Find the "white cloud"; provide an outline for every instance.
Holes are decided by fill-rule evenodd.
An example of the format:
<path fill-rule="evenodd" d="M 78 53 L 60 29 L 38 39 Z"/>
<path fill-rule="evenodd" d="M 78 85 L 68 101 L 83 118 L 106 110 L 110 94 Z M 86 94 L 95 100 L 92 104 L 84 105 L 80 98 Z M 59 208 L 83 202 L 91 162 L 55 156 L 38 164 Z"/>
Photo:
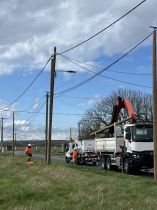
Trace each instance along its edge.
<path fill-rule="evenodd" d="M 25 120 L 15 120 L 15 125 L 20 126 L 26 125 L 27 123 L 27 121 Z"/>
<path fill-rule="evenodd" d="M 43 0 L 35 1 L 29 0 L 25 2 L 18 0 L 11 0 L 8 2 L 1 0 L 0 3 L 0 20 L 1 24 L 0 39 L 0 60 L 1 66 L 0 71 L 0 75 L 10 73 L 21 67 L 26 67 L 32 69 L 43 65 L 52 52 L 53 46 L 57 46 L 57 50 L 61 51 L 70 47 L 87 38 L 91 35 L 100 30 L 118 18 L 134 6 L 141 1 L 118 0 L 120 1 L 99 0 L 95 2 L 90 0 L 73 1 L 71 0 L 64 1 L 59 0 L 47 1 Z M 70 53 L 75 54 L 75 57 L 80 57 L 87 61 L 104 54 L 110 56 L 128 47 L 133 42 L 139 39 L 150 30 L 149 25 L 154 25 L 157 18 L 156 7 L 156 0 L 150 0 L 152 1 L 147 1 L 133 12 L 108 30 Z M 63 66 L 62 64 L 58 64 L 59 68 Z"/>
<path fill-rule="evenodd" d="M 35 110 L 38 110 L 39 106 L 39 98 L 36 98 L 34 102 L 33 109 L 33 110 L 37 111 Z"/>
<path fill-rule="evenodd" d="M 102 98 L 98 95 L 95 95 L 93 98 L 89 99 L 86 103 L 90 105 L 95 104 L 95 103 L 100 101 L 101 99 Z"/>

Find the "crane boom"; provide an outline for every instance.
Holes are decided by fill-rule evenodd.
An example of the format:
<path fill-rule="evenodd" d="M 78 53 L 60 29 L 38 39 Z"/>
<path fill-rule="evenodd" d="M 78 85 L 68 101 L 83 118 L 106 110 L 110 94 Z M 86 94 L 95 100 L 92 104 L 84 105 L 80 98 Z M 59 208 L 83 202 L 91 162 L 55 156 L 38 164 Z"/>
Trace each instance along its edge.
<path fill-rule="evenodd" d="M 125 109 L 127 112 L 128 118 L 123 120 L 126 121 L 130 120 L 134 123 L 135 123 L 137 119 L 137 115 L 134 110 L 129 99 L 123 99 L 120 97 L 118 97 L 117 102 L 118 103 L 114 106 L 112 116 L 111 123 L 107 126 L 106 126 L 103 128 L 90 134 L 91 135 L 93 135 L 101 132 L 107 129 L 109 129 L 109 133 L 112 134 L 114 133 L 114 126 L 113 126 L 118 120 L 119 114 L 122 108 L 126 108 Z"/>

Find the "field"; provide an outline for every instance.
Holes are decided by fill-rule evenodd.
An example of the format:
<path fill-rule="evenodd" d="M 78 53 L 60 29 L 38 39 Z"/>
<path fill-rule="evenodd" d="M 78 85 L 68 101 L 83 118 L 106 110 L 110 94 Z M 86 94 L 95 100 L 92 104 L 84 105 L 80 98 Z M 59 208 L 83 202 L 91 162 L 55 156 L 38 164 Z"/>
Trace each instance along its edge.
<path fill-rule="evenodd" d="M 71 165 L 66 165 L 52 162 L 51 166 L 47 166 L 44 161 L 40 160 L 32 165 L 27 165 L 25 158 L 15 156 L 14 158 L 7 154 L 0 154 L 0 210 L 64 210 L 104 210 L 155 210 L 157 205 L 157 186 L 152 179 L 127 175 L 116 172 L 110 172 L 95 170 L 91 167 L 87 167 Z"/>

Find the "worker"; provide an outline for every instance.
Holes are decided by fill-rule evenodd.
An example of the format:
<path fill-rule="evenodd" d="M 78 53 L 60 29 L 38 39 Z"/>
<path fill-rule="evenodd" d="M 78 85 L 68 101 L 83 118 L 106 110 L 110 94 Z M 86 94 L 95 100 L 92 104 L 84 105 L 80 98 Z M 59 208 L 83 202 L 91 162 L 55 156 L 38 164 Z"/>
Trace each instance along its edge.
<path fill-rule="evenodd" d="M 74 164 L 78 164 L 78 158 L 79 154 L 76 148 L 75 148 L 72 153 L 72 157 L 73 161 Z"/>
<path fill-rule="evenodd" d="M 25 151 L 25 153 L 27 157 L 27 161 L 30 162 L 31 162 L 32 154 L 32 148 L 31 144 L 28 144 L 28 146 L 26 146 Z"/>

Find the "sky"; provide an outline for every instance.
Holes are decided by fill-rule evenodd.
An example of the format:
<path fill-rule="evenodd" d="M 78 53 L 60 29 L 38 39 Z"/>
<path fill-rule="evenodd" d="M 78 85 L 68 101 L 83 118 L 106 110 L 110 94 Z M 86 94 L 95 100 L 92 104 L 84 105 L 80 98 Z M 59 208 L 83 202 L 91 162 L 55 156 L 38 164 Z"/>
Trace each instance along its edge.
<path fill-rule="evenodd" d="M 31 86 L 21 97 L 19 97 L 27 88 L 36 77 L 45 65 L 52 54 L 55 46 L 58 54 L 74 46 L 90 37 L 112 23 L 130 10 L 143 0 L 99 0 L 95 1 L 87 0 L 55 0 L 51 1 L 47 0 L 29 0 L 25 1 L 19 0 L 0 0 L 0 21 L 1 25 L 0 38 L 0 118 L 3 118 L 4 132 L 4 140 L 12 140 L 12 121 L 13 111 L 15 111 L 15 130 L 17 140 L 40 140 L 45 138 L 45 96 L 47 91 L 50 91 L 50 62 Z M 68 139 L 70 132 L 70 127 L 73 136 L 77 136 L 78 123 L 85 112 L 103 97 L 109 96 L 112 92 L 120 88 L 139 90 L 145 93 L 152 93 L 152 35 L 133 51 L 102 74 L 104 76 L 98 76 L 78 88 L 72 88 L 83 81 L 88 79 L 101 70 L 109 65 L 152 32 L 151 26 L 157 26 L 156 0 L 147 0 L 125 17 L 113 25 L 103 32 L 87 42 L 61 55 L 70 58 L 70 61 L 57 54 L 56 63 L 56 74 L 54 88 L 53 126 L 52 139 Z M 69 70 L 77 71 L 73 74 L 65 73 Z M 63 94 L 58 94 L 63 91 L 71 89 Z"/>

